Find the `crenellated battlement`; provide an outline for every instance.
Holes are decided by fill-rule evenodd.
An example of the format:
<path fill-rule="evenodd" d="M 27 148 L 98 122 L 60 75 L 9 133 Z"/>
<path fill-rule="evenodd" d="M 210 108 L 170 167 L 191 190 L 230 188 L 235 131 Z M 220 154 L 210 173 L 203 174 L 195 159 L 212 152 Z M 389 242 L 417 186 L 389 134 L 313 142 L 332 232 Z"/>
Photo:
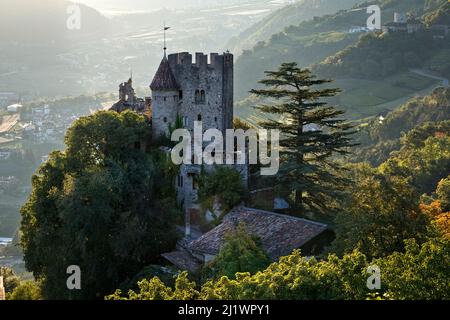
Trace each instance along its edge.
<path fill-rule="evenodd" d="M 171 54 L 162 60 L 161 64 L 151 84 L 153 99 L 153 115 L 152 122 L 154 135 L 158 136 L 169 133 L 170 124 L 175 123 L 178 117 L 182 118 L 184 127 L 192 130 L 195 121 L 202 121 L 206 128 L 215 128 L 223 132 L 233 127 L 233 55 L 227 52 L 222 54 L 214 53 L 207 55 L 201 52 L 193 54 L 185 52 Z"/>
<path fill-rule="evenodd" d="M 230 53 L 225 53 L 221 54 L 215 53 L 211 53 L 208 55 L 201 52 L 195 53 L 195 56 L 187 52 L 182 52 L 180 53 L 170 54 L 168 58 L 169 62 L 172 67 L 178 66 L 192 66 L 200 68 L 212 68 L 214 69 L 219 68 L 223 68 L 227 64 L 233 63 L 233 55 Z"/>

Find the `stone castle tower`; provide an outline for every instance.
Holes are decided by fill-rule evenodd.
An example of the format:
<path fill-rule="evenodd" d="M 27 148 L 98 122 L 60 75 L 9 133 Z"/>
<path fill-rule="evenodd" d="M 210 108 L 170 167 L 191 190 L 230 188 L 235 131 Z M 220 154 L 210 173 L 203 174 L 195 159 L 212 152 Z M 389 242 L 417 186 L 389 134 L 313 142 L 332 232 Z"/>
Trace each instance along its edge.
<path fill-rule="evenodd" d="M 227 129 L 233 129 L 233 99 L 234 91 L 233 86 L 234 68 L 233 55 L 227 52 L 223 54 L 211 53 L 208 60 L 208 56 L 202 53 L 195 53 L 195 63 L 191 54 L 184 52 L 164 56 L 150 85 L 152 92 L 152 97 L 143 99 L 136 97 L 132 84 L 132 79 L 121 84 L 119 88 L 119 101 L 112 106 L 110 110 L 121 112 L 125 110 L 131 110 L 147 115 L 152 127 L 152 139 L 156 139 L 161 135 L 169 136 L 170 128 L 175 126 L 177 119 L 181 120 L 183 128 L 193 131 L 195 121 L 202 121 L 204 131 L 211 129 L 217 129 L 225 135 Z M 186 211 L 186 226 L 190 224 L 190 217 L 192 212 L 198 211 L 198 180 L 201 170 L 201 165 L 183 165 L 180 169 L 180 173 L 175 183 L 178 197 Z M 248 175 L 246 166 L 236 167 L 246 180 Z"/>
<path fill-rule="evenodd" d="M 233 55 L 229 53 L 219 54 L 211 52 L 208 64 L 208 56 L 201 53 L 196 53 L 194 64 L 192 55 L 188 53 L 176 53 L 163 58 L 150 86 L 152 93 L 152 118 L 153 136 L 168 135 L 170 125 L 174 125 L 178 117 L 182 120 L 184 128 L 193 130 L 194 121 L 202 121 L 204 129 L 218 129 L 225 134 L 225 130 L 233 128 Z"/>

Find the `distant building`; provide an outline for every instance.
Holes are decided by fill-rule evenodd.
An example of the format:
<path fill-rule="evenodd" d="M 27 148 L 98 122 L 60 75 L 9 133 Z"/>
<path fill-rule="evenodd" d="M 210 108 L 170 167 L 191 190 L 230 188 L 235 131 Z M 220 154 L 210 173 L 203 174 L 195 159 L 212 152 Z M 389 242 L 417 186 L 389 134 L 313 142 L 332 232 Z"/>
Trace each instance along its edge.
<path fill-rule="evenodd" d="M 394 23 L 407 23 L 407 17 L 405 13 L 401 13 L 395 12 L 394 15 Z"/>
<path fill-rule="evenodd" d="M 11 149 L 0 149 L 0 160 L 7 160 L 12 156 L 13 152 L 13 150 Z"/>
<path fill-rule="evenodd" d="M 147 98 L 143 99 L 141 98 L 137 98 L 133 86 L 133 82 L 131 76 L 128 81 L 120 84 L 119 89 L 119 101 L 113 105 L 110 109 L 117 112 L 121 112 L 125 110 L 132 110 L 136 112 L 141 114 L 145 114 L 151 117 L 151 98 Z"/>
<path fill-rule="evenodd" d="M 383 32 L 394 33 L 399 32 L 416 33 L 425 29 L 424 24 L 418 18 L 412 17 L 407 18 L 406 14 L 402 13 L 394 13 L 394 21 L 386 24 L 382 28 Z"/>
<path fill-rule="evenodd" d="M 368 32 L 372 31 L 368 28 L 366 27 L 354 26 L 350 28 L 348 33 L 353 34 L 358 33 Z"/>
<path fill-rule="evenodd" d="M 18 103 L 19 103 L 20 99 L 20 97 L 18 94 L 11 92 L 0 92 L 0 108 L 3 108 L 11 104 Z"/>
<path fill-rule="evenodd" d="M 425 29 L 425 27 L 421 20 L 417 19 L 418 18 L 411 17 L 407 22 L 407 32 L 411 34 L 412 33 L 416 33 Z"/>
<path fill-rule="evenodd" d="M 21 109 L 24 107 L 20 104 L 13 104 L 8 106 L 7 107 L 7 111 L 10 113 L 16 113 Z"/>
<path fill-rule="evenodd" d="M 450 36 L 450 25 L 442 24 L 434 24 L 430 26 L 430 29 L 433 33 L 434 38 L 443 39 Z"/>
<path fill-rule="evenodd" d="M 305 256 L 313 256 L 321 254 L 326 246 L 327 246 L 334 240 L 335 236 L 333 232 L 329 229 L 327 225 L 291 216 L 255 209 L 243 207 L 237 207 L 224 217 L 223 222 L 215 228 L 196 239 L 189 241 L 186 238 L 178 243 L 176 251 L 161 255 L 182 270 L 187 270 L 193 272 L 197 271 L 205 264 L 213 260 L 220 250 L 225 241 L 225 237 L 228 233 L 233 232 L 240 223 L 244 224 L 249 234 L 259 237 L 262 247 L 273 261 L 277 261 L 281 257 L 291 254 L 293 250 L 300 249 Z"/>

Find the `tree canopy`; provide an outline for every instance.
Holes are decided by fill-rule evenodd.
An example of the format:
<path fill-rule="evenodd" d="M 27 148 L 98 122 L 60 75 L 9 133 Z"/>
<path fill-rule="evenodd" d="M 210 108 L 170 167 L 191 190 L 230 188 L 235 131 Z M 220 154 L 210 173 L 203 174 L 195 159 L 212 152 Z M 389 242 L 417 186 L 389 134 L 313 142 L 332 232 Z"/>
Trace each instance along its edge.
<path fill-rule="evenodd" d="M 237 273 L 235 281 L 225 277 L 207 282 L 200 287 L 190 280 L 186 271 L 176 277 L 176 283 L 174 288 L 166 286 L 157 278 L 140 281 L 138 292 L 131 291 L 124 295 L 120 290 L 105 298 L 109 300 L 190 300 L 194 299 L 203 300 L 215 299 L 236 300 L 268 299 L 305 300 L 346 300 L 379 298 L 384 299 L 450 299 L 450 284 L 448 280 L 450 273 L 448 267 L 450 256 L 450 242 L 434 239 L 420 246 L 413 241 L 406 242 L 404 253 L 396 253 L 387 257 L 374 260 L 370 263 L 368 258 L 357 250 L 340 258 L 335 255 L 330 255 L 327 259 L 320 261 L 303 257 L 299 251 L 294 251 L 291 255 L 281 258 L 279 262 L 273 263 L 265 270 L 252 275 L 248 273 Z M 379 266 L 381 271 L 381 289 L 371 291 L 367 286 L 367 281 L 370 275 L 367 271 L 368 266 Z"/>
<path fill-rule="evenodd" d="M 264 98 L 268 101 L 265 105 L 258 107 L 263 113 L 279 116 L 260 123 L 262 127 L 269 129 L 279 129 L 282 135 L 280 143 L 280 155 L 281 161 L 278 182 L 295 193 L 295 207 L 302 215 L 307 210 L 312 211 L 327 212 L 331 210 L 332 199 L 337 197 L 340 189 L 337 185 L 342 185 L 347 181 L 334 173 L 343 169 L 332 156 L 339 155 L 347 155 L 349 147 L 353 145 L 351 141 L 352 128 L 341 116 L 345 113 L 329 105 L 323 99 L 337 94 L 340 90 L 331 88 L 317 88 L 317 86 L 324 85 L 332 81 L 317 78 L 308 70 L 299 68 L 296 63 L 284 63 L 275 71 L 266 71 L 266 78 L 260 81 L 267 89 L 251 90 L 252 93 Z"/>
<path fill-rule="evenodd" d="M 44 297 L 48 299 L 90 299 L 101 298 L 106 293 L 132 277 L 145 266 L 159 260 L 159 254 L 174 247 L 176 239 L 174 219 L 177 212 L 172 188 L 174 170 L 170 170 L 166 157 L 147 152 L 145 146 L 149 131 L 146 119 L 132 112 L 117 113 L 111 112 L 100 112 L 77 120 L 69 130 L 66 137 L 67 150 L 63 152 L 53 152 L 46 163 L 42 165 L 32 179 L 33 190 L 27 202 L 22 208 L 21 239 L 26 266 L 42 284 Z M 82 290 L 69 291 L 66 286 L 67 268 L 72 265 L 81 267 Z"/>

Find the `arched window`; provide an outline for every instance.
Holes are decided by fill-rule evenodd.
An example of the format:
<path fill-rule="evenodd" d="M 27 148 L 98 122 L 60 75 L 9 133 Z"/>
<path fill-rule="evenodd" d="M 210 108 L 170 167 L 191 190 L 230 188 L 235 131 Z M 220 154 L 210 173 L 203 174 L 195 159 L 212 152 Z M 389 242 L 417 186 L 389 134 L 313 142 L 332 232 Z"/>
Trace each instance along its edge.
<path fill-rule="evenodd" d="M 201 103 L 205 103 L 206 101 L 206 94 L 204 90 L 201 90 L 200 95 L 200 101 Z"/>
<path fill-rule="evenodd" d="M 200 113 L 197 118 L 198 121 L 202 121 L 202 116 Z"/>
<path fill-rule="evenodd" d="M 163 119 L 164 123 L 167 123 L 167 117 L 164 117 Z"/>
<path fill-rule="evenodd" d="M 195 93 L 195 102 L 199 104 L 203 104 L 206 103 L 206 94 L 205 90 L 196 90 Z"/>
<path fill-rule="evenodd" d="M 197 90 L 195 92 L 195 101 L 196 103 L 200 103 L 201 95 L 200 97 L 200 92 L 201 91 Z"/>

